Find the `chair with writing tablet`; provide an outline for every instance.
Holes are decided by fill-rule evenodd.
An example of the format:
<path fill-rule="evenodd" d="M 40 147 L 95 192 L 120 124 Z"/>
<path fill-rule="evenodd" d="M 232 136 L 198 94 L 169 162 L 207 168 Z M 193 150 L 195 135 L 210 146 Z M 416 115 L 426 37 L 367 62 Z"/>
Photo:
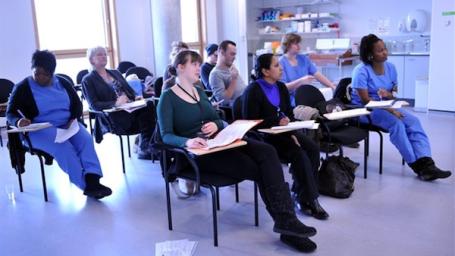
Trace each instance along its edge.
<path fill-rule="evenodd" d="M 168 224 L 169 231 L 173 229 L 171 207 L 171 199 L 170 195 L 169 184 L 177 178 L 180 178 L 194 181 L 196 185 L 196 191 L 200 191 L 200 186 L 209 189 L 211 194 L 213 226 L 213 232 L 214 246 L 218 246 L 218 236 L 217 213 L 217 208 L 219 211 L 219 188 L 238 184 L 243 181 L 243 180 L 219 174 L 207 172 L 201 172 L 195 160 L 198 156 L 197 154 L 193 153 L 182 147 L 178 147 L 163 143 L 158 132 L 153 147 L 160 152 L 160 164 L 165 183 Z M 255 226 L 258 226 L 258 195 L 256 183 L 254 183 L 254 200 Z M 178 160 L 187 161 L 188 165 L 177 173 L 174 172 L 173 167 Z"/>
<path fill-rule="evenodd" d="M 133 63 L 129 61 L 121 61 L 118 65 L 117 69 L 121 74 L 125 74 L 128 69 L 132 67 L 133 67 L 137 66 Z"/>
<path fill-rule="evenodd" d="M 8 100 L 14 86 L 13 82 L 7 79 L 0 78 L 0 118 L 5 118 L 6 109 Z M 3 147 L 3 140 L 1 134 L 1 130 L 2 128 L 6 128 L 6 126 L 0 125 L 0 146 Z"/>
<path fill-rule="evenodd" d="M 348 122 L 340 122 L 342 121 L 333 122 L 325 118 L 321 118 L 320 122 L 321 124 L 321 129 L 323 137 L 321 141 L 329 143 L 334 143 L 339 145 L 339 155 L 343 157 L 343 145 L 350 145 L 359 142 L 363 140 L 365 145 L 364 148 L 364 178 L 367 178 L 367 163 L 368 131 L 359 127 L 356 125 L 349 124 Z M 296 105 L 303 105 L 318 109 L 321 113 L 321 108 L 326 109 L 326 100 L 319 89 L 311 85 L 302 85 L 296 90 L 295 101 Z M 326 151 L 326 157 L 328 157 L 328 153 Z"/>
<path fill-rule="evenodd" d="M 48 165 L 52 165 L 53 161 L 53 157 L 45 151 L 34 148 L 28 135 L 28 132 L 11 132 L 14 131 L 13 127 L 8 124 L 8 147 L 12 166 L 15 170 L 18 177 L 20 192 L 24 192 L 22 179 L 22 175 L 25 171 L 25 153 L 29 153 L 37 157 L 40 163 L 41 177 L 43 189 L 44 199 L 47 203 L 48 199 L 48 196 L 45 175 L 44 168 L 44 164 Z M 22 141 L 21 136 L 23 139 Z"/>
<path fill-rule="evenodd" d="M 371 119 L 368 115 L 368 123 L 359 123 L 359 127 L 364 129 L 370 132 L 374 132 L 378 134 L 379 138 L 379 174 L 382 174 L 383 170 L 383 133 L 388 133 L 388 131 L 382 128 L 371 123 Z M 351 98 L 352 90 L 351 86 L 352 78 L 348 77 L 340 80 L 338 84 L 334 93 L 334 98 L 338 99 L 345 104 L 351 104 Z M 367 155 L 369 155 L 369 139 L 366 147 L 367 151 Z M 404 159 L 402 159 L 402 165 L 406 164 L 405 163 Z"/>

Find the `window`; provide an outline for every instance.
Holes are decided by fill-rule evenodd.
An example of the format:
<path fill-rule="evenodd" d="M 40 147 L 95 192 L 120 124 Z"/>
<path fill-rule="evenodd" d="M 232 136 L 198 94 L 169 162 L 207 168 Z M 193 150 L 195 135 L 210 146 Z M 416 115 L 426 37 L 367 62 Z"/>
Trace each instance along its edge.
<path fill-rule="evenodd" d="M 106 46 L 108 50 L 108 66 L 112 68 L 114 64 L 118 62 L 117 54 L 114 54 L 116 47 L 113 40 L 115 33 L 115 22 L 113 12 L 113 0 L 33 0 L 34 7 L 35 25 L 37 37 L 37 44 L 39 49 L 47 49 L 55 53 L 57 60 L 57 66 L 56 73 L 63 73 L 72 77 L 74 81 L 77 74 L 81 69 L 86 69 L 90 66 L 86 57 L 87 48 L 95 46 Z"/>
<path fill-rule="evenodd" d="M 198 51 L 203 56 L 204 42 L 205 44 L 203 27 L 204 15 L 203 6 L 204 8 L 204 0 L 180 0 L 181 16 L 182 41 L 188 44 L 190 48 Z"/>

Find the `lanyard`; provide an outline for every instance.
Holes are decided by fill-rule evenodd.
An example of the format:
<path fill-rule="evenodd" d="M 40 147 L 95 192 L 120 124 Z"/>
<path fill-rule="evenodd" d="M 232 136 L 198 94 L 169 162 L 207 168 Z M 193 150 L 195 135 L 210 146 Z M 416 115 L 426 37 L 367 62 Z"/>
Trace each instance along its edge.
<path fill-rule="evenodd" d="M 203 115 L 204 117 L 204 110 L 201 103 L 200 104 L 200 100 L 197 100 L 197 98 L 191 94 L 182 87 L 177 83 L 176 85 L 186 94 L 196 102 L 199 107 L 201 115 L 201 122 L 202 124 L 206 122 L 202 121 L 204 120 Z"/>

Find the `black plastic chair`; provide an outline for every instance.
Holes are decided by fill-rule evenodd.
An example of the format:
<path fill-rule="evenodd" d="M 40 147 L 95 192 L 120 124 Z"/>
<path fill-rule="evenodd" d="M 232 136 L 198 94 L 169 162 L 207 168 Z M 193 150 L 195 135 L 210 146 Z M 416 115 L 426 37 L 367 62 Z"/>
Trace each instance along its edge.
<path fill-rule="evenodd" d="M 72 78 L 69 76 L 65 74 L 61 73 L 56 73 L 58 74 L 54 74 L 57 76 L 67 80 L 72 86 L 75 86 L 75 84 Z"/>
<path fill-rule="evenodd" d="M 88 74 L 90 72 L 86 69 L 82 69 L 84 70 L 79 71 L 76 77 L 76 80 L 77 84 L 81 84 L 84 76 Z"/>
<path fill-rule="evenodd" d="M 141 81 L 144 82 L 144 81 L 147 76 L 152 76 L 153 78 L 153 74 L 150 71 L 143 67 L 135 66 L 134 67 L 130 67 L 127 71 L 126 70 L 125 77 L 127 77 L 132 74 L 136 74 Z"/>
<path fill-rule="evenodd" d="M 125 164 L 124 148 L 123 144 L 123 140 L 122 136 L 126 136 L 127 138 L 127 143 L 128 157 L 131 158 L 131 151 L 130 140 L 129 136 L 139 134 L 140 131 L 136 131 L 127 133 L 118 129 L 115 124 L 115 123 L 110 117 L 110 113 L 107 113 L 102 111 L 98 111 L 90 109 L 89 112 L 89 130 L 92 136 L 94 136 L 94 129 L 92 123 L 93 120 L 97 118 L 102 118 L 108 121 L 109 128 L 109 132 L 115 135 L 117 135 L 120 141 L 121 158 L 122 162 L 122 169 L 123 173 L 126 173 Z"/>
<path fill-rule="evenodd" d="M 23 143 L 18 133 L 8 133 L 8 146 L 10 154 L 10 158 L 15 160 L 11 161 L 14 168 L 18 177 L 20 192 L 24 192 L 22 179 L 22 175 L 25 171 L 25 157 L 23 156 L 26 152 L 37 157 L 40 163 L 41 179 L 42 180 L 43 192 L 45 202 L 48 202 L 48 197 L 46 181 L 44 168 L 44 164 L 48 165 L 52 165 L 53 161 L 53 157 L 51 155 L 44 151 L 36 149 L 33 146 L 27 132 L 23 132 L 25 133 L 21 133 L 23 138 L 25 139 Z M 12 127 L 8 125 L 8 131 Z"/>
<path fill-rule="evenodd" d="M 160 97 L 162 91 L 163 83 L 163 77 L 161 76 L 162 77 L 158 77 L 155 81 L 153 86 L 154 92 L 154 96 L 156 97 Z"/>
<path fill-rule="evenodd" d="M 0 104 L 2 104 L 0 107 L 0 117 L 5 117 L 6 109 L 6 105 L 8 101 L 10 95 L 14 86 L 13 82 L 7 79 L 0 78 Z M 3 140 L 1 134 L 1 130 L 2 128 L 6 128 L 6 126 L 0 126 L 0 146 L 3 147 Z"/>
<path fill-rule="evenodd" d="M 334 98 L 336 98 L 343 102 L 343 103 L 348 105 L 348 107 L 357 107 L 352 105 L 351 106 L 351 98 L 352 90 L 351 86 L 352 78 L 348 77 L 340 80 L 334 93 Z M 380 143 L 379 146 L 380 151 L 379 154 L 379 174 L 383 173 L 383 133 L 388 133 L 388 131 L 380 127 L 375 125 L 371 123 L 371 118 L 368 116 L 369 123 L 365 123 L 359 122 L 359 127 L 366 130 L 370 132 L 374 132 L 378 134 Z M 368 139 L 367 151 L 367 155 L 369 155 L 369 141 Z M 405 163 L 404 159 L 402 159 L 402 165 L 406 164 Z"/>
<path fill-rule="evenodd" d="M 195 160 L 197 156 L 191 153 L 184 148 L 172 146 L 173 145 L 164 144 L 158 133 L 156 143 L 154 143 L 153 147 L 161 152 L 160 160 L 160 164 L 165 182 L 168 220 L 168 226 L 169 230 L 173 230 L 169 184 L 170 182 L 176 178 L 181 178 L 194 181 L 196 184 L 196 191 L 199 191 L 201 186 L 202 187 L 209 189 L 211 193 L 212 205 L 213 229 L 214 246 L 218 246 L 217 210 L 219 210 L 219 188 L 234 185 L 236 185 L 236 192 L 238 183 L 244 181 L 238 179 L 214 173 L 201 172 Z M 189 167 L 176 173 L 172 172 L 172 165 L 179 157 L 189 162 Z M 254 200 L 255 222 L 255 226 L 259 226 L 258 207 L 258 192 L 256 183 L 254 183 Z M 236 199 L 238 203 L 238 193 L 236 193 Z"/>
<path fill-rule="evenodd" d="M 329 143 L 334 143 L 339 145 L 339 152 L 340 156 L 343 156 L 343 145 L 350 145 L 364 140 L 365 145 L 364 150 L 364 178 L 367 178 L 367 170 L 368 136 L 368 131 L 359 127 L 351 125 L 348 121 L 344 121 L 338 120 L 332 121 L 322 118 L 320 120 L 322 133 L 323 137 L 321 141 Z M 326 102 L 323 95 L 319 89 L 311 85 L 301 85 L 296 91 L 295 99 L 296 105 L 303 105 L 319 109 L 320 113 L 326 106 Z M 326 157 L 328 157 L 328 153 L 326 153 Z"/>
<path fill-rule="evenodd" d="M 117 69 L 121 74 L 125 74 L 129 68 L 137 66 L 133 63 L 128 61 L 121 61 L 118 66 Z"/>

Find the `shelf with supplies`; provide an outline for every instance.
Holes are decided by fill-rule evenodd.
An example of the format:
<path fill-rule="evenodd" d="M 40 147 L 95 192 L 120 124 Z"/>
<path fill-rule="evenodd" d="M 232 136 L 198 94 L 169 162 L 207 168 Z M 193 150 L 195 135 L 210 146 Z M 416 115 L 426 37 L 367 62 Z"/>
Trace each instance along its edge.
<path fill-rule="evenodd" d="M 340 31 L 339 27 L 338 29 L 332 29 L 329 31 L 321 31 L 303 32 L 292 32 L 294 33 L 304 35 L 310 35 L 327 34 L 331 34 L 340 32 Z M 286 32 L 268 32 L 270 33 L 260 31 L 259 34 L 261 36 L 282 36 L 286 34 Z"/>
<path fill-rule="evenodd" d="M 334 13 L 312 13 L 310 14 L 301 14 L 295 17 L 278 19 L 272 19 L 268 20 L 260 19 L 256 22 L 261 23 L 267 23 L 286 22 L 297 21 L 295 22 L 310 20 L 323 20 L 321 19 L 330 20 L 338 20 L 339 18 L 338 14 Z"/>
<path fill-rule="evenodd" d="M 267 10 L 265 9 L 270 9 L 286 7 L 286 8 L 293 7 L 295 8 L 303 6 L 307 7 L 312 6 L 317 6 L 335 4 L 339 4 L 339 1 L 335 0 L 319 0 L 301 1 L 297 4 L 293 1 L 287 1 L 267 0 L 263 0 L 263 7 L 260 9 Z"/>

